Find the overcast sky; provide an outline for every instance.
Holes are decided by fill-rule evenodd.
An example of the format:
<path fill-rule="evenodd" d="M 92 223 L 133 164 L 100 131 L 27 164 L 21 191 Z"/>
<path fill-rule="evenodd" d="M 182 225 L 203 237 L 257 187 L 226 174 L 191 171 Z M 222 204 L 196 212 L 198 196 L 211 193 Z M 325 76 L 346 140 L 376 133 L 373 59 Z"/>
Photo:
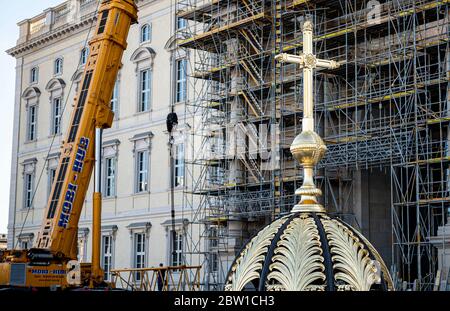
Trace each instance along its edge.
<path fill-rule="evenodd" d="M 10 1 L 0 0 L 0 4 L 4 4 L 2 7 L 2 17 L 0 20 L 0 88 L 1 99 L 0 128 L 0 233 L 7 233 L 7 227 L 9 202 L 10 174 L 12 139 L 13 116 L 15 81 L 15 59 L 4 52 L 14 46 L 18 37 L 19 29 L 16 24 L 20 21 L 39 14 L 45 9 L 56 5 L 65 1 L 62 0 L 24 0 Z"/>

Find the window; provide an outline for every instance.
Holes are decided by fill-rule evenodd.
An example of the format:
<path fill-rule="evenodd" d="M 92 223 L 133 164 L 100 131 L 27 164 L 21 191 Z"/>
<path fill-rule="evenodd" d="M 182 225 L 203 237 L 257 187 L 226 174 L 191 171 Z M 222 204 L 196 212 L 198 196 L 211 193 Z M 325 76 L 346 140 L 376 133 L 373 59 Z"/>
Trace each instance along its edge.
<path fill-rule="evenodd" d="M 54 135 L 61 133 L 61 108 L 62 110 L 61 103 L 61 98 L 55 98 L 53 99 L 52 108 L 52 119 L 51 130 L 51 134 Z"/>
<path fill-rule="evenodd" d="M 87 48 L 83 48 L 81 52 L 80 59 L 80 63 L 81 65 L 85 65 L 87 62 L 88 57 L 89 53 L 89 48 L 85 47 Z"/>
<path fill-rule="evenodd" d="M 113 90 L 112 96 L 111 100 L 110 105 L 111 110 L 115 113 L 117 113 L 118 109 L 119 90 L 119 82 L 116 80 Z"/>
<path fill-rule="evenodd" d="M 31 69 L 30 74 L 30 83 L 37 83 L 38 81 L 38 69 L 39 68 L 35 67 Z"/>
<path fill-rule="evenodd" d="M 37 106 L 35 105 L 31 105 L 33 106 L 29 106 L 28 110 L 27 129 L 27 140 L 30 141 L 34 141 L 36 138 L 37 117 Z"/>
<path fill-rule="evenodd" d="M 81 233 L 81 237 L 80 238 L 80 233 L 79 231 L 78 243 L 77 248 L 78 246 L 78 251 L 77 258 L 80 263 L 86 262 L 87 260 L 87 233 Z"/>
<path fill-rule="evenodd" d="M 187 24 L 186 20 L 182 18 L 179 18 L 178 16 L 177 21 L 177 29 L 180 30 L 186 28 Z"/>
<path fill-rule="evenodd" d="M 134 236 L 134 268 L 144 268 L 145 266 L 145 258 L 146 254 L 145 245 L 145 233 L 135 233 Z M 141 278 L 141 274 L 140 273 L 136 273 L 136 279 L 138 282 Z"/>
<path fill-rule="evenodd" d="M 62 58 L 59 58 L 55 60 L 54 65 L 54 74 L 57 75 L 62 74 L 63 68 L 63 62 Z"/>
<path fill-rule="evenodd" d="M 33 188 L 34 178 L 33 174 L 29 173 L 25 173 L 27 174 L 24 174 L 24 207 L 26 208 L 30 208 L 32 207 L 33 199 Z"/>
<path fill-rule="evenodd" d="M 137 170 L 136 175 L 137 176 L 136 181 L 136 192 L 138 193 L 148 191 L 148 151 L 139 151 L 141 152 L 137 152 L 137 161 L 136 166 Z"/>
<path fill-rule="evenodd" d="M 171 231 L 171 265 L 174 266 L 178 266 L 182 264 L 183 240 L 183 237 L 181 233 L 182 232 L 176 231 Z"/>
<path fill-rule="evenodd" d="M 186 66 L 187 64 L 186 59 L 180 59 L 176 61 L 176 102 L 181 102 L 186 100 L 187 83 L 186 70 Z"/>
<path fill-rule="evenodd" d="M 20 240 L 20 248 L 24 250 L 28 249 L 29 247 L 29 241 L 27 240 Z"/>
<path fill-rule="evenodd" d="M 17 236 L 18 242 L 18 247 L 21 249 L 29 249 L 32 247 L 33 243 L 34 234 L 32 233 L 21 233 Z"/>
<path fill-rule="evenodd" d="M 113 197 L 115 194 L 116 181 L 115 178 L 116 164 L 116 160 L 114 157 L 110 157 L 105 159 L 105 182 L 104 180 L 105 188 L 105 197 Z"/>
<path fill-rule="evenodd" d="M 212 227 L 208 230 L 210 231 L 209 238 L 210 236 L 210 248 L 214 248 L 218 247 L 218 231 L 216 227 Z"/>
<path fill-rule="evenodd" d="M 148 24 L 146 24 L 141 27 L 140 40 L 140 42 L 143 43 L 151 40 L 151 26 Z"/>
<path fill-rule="evenodd" d="M 173 183 L 174 187 L 183 186 L 184 184 L 184 173 L 185 169 L 184 166 L 184 144 L 180 143 L 182 144 L 179 144 L 175 145 L 174 164 L 174 170 Z"/>
<path fill-rule="evenodd" d="M 218 254 L 216 253 L 210 253 L 210 257 L 209 266 L 210 272 L 218 272 L 219 263 L 218 258 Z"/>
<path fill-rule="evenodd" d="M 225 179 L 225 169 L 219 166 L 211 166 L 209 167 L 208 168 L 208 180 L 211 185 L 221 185 L 224 183 Z"/>
<path fill-rule="evenodd" d="M 48 186 L 49 184 L 48 191 L 48 195 L 50 195 L 53 183 L 55 179 L 56 173 L 57 168 L 49 168 L 48 173 Z"/>
<path fill-rule="evenodd" d="M 139 112 L 149 111 L 150 98 L 151 94 L 151 73 L 150 69 L 145 69 L 147 70 L 142 70 L 140 73 L 140 89 Z"/>
<path fill-rule="evenodd" d="M 113 256 L 113 239 L 112 235 L 105 235 L 103 236 L 102 237 L 102 267 L 104 271 L 104 280 L 109 281 L 111 281 L 111 272 L 113 261 L 112 262 Z"/>

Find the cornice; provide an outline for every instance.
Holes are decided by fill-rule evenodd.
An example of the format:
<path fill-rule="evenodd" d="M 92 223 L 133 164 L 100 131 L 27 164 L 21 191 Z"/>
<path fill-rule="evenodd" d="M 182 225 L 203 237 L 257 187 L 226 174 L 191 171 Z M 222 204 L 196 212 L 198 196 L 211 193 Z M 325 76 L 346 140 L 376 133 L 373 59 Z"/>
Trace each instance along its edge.
<path fill-rule="evenodd" d="M 7 50 L 6 53 L 13 57 L 18 58 L 43 48 L 55 42 L 56 40 L 65 38 L 70 34 L 75 34 L 84 30 L 97 20 L 96 12 L 94 11 L 81 17 L 79 22 L 71 24 L 65 24 L 61 26 L 37 36 L 27 41 Z M 140 9 L 159 0 L 136 0 L 136 3 Z M 35 19 L 40 16 L 44 16 L 46 14 L 42 13 L 41 14 L 32 18 L 24 20 L 18 23 L 19 27 L 21 23 L 23 23 Z M 63 6 L 67 1 L 58 6 Z"/>
<path fill-rule="evenodd" d="M 17 58 L 25 55 L 29 52 L 32 52 L 37 49 L 41 49 L 51 44 L 56 40 L 66 38 L 68 34 L 75 34 L 80 32 L 84 30 L 89 27 L 92 23 L 96 21 L 97 17 L 93 12 L 83 17 L 83 19 L 77 23 L 71 24 L 66 24 L 52 30 L 48 32 L 42 34 L 23 43 L 16 46 L 6 51 L 9 55 Z"/>

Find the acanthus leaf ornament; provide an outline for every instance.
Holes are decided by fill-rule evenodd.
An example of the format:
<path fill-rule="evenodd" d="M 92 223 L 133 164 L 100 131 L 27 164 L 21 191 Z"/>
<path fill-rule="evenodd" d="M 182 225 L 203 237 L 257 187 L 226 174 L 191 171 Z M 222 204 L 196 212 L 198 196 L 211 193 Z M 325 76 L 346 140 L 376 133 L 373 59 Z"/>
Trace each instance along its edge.
<path fill-rule="evenodd" d="M 350 286 L 351 290 L 362 291 L 368 291 L 374 283 L 379 283 L 377 265 L 370 259 L 369 252 L 355 235 L 347 228 L 338 221 L 334 220 L 322 220 L 323 225 L 327 234 L 332 255 L 333 263 L 333 267 L 336 271 L 335 276 L 336 281 L 341 281 Z"/>
<path fill-rule="evenodd" d="M 309 217 L 297 217 L 288 226 L 284 232 L 277 246 L 278 246 L 272 259 L 273 263 L 269 266 L 271 271 L 266 279 L 269 286 L 274 282 L 285 290 L 293 291 L 316 290 L 317 281 L 322 285 L 325 279 L 323 260 L 318 231 L 313 219 Z"/>
<path fill-rule="evenodd" d="M 276 233 L 287 217 L 286 216 L 277 220 L 262 230 L 247 244 L 245 248 L 238 257 L 235 263 L 231 268 L 231 273 L 228 277 L 228 281 L 224 290 L 235 291 L 241 291 L 251 281 L 259 278 L 266 252 L 271 243 L 272 238 Z"/>

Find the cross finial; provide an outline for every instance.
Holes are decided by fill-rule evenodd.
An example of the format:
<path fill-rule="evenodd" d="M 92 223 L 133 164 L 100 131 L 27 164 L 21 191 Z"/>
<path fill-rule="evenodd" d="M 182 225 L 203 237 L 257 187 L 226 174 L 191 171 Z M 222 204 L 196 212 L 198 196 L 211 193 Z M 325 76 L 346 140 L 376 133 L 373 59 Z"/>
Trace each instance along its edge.
<path fill-rule="evenodd" d="M 314 168 L 324 155 L 327 149 L 319 135 L 314 130 L 313 81 L 313 70 L 317 68 L 322 69 L 335 69 L 340 66 L 337 62 L 330 60 L 317 59 L 313 52 L 313 23 L 308 20 L 303 23 L 303 53 L 299 55 L 293 55 L 284 53 L 274 56 L 276 60 L 282 63 L 294 63 L 299 65 L 303 70 L 303 108 L 302 131 L 294 140 L 290 149 L 294 157 L 300 162 L 304 169 L 303 185 L 294 193 L 301 196 L 301 201 L 293 208 L 292 212 L 303 211 L 324 212 L 325 210 L 322 205 L 318 203 L 317 197 L 323 193 L 314 185 Z"/>

